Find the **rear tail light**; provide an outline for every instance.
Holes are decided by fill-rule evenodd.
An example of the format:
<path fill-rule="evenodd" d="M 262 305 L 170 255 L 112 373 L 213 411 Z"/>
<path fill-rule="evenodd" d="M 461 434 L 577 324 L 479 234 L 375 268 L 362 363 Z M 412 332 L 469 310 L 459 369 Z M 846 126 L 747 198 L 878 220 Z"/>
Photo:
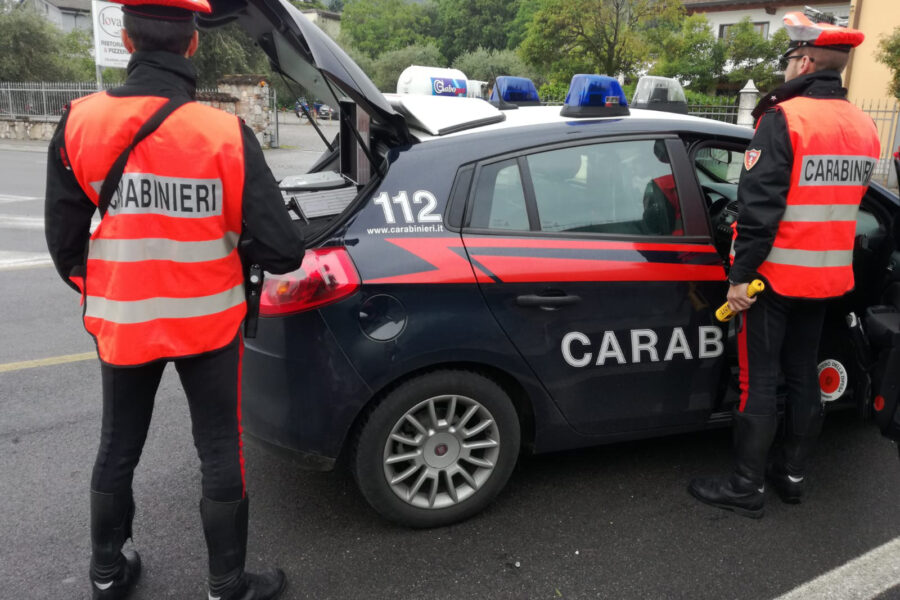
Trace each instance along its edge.
<path fill-rule="evenodd" d="M 359 288 L 360 282 L 359 276 L 346 249 L 341 247 L 307 250 L 300 269 L 286 274 L 267 274 L 264 280 L 260 301 L 260 316 L 281 315 L 305 311 L 335 302 L 353 293 Z"/>

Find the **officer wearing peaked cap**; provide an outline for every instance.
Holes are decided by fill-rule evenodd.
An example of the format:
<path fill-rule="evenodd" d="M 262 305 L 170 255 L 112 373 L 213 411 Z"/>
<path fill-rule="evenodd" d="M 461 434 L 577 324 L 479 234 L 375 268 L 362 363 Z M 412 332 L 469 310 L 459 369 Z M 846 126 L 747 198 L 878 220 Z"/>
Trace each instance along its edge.
<path fill-rule="evenodd" d="M 873 120 L 847 101 L 840 74 L 847 64 L 849 51 L 864 40 L 862 32 L 830 24 L 814 22 L 798 11 L 783 17 L 791 42 L 781 60 L 786 82 L 761 100 L 753 113 L 757 121 L 756 132 L 746 152 L 738 189 L 739 214 L 733 243 L 728 302 L 733 311 L 742 311 L 737 333 L 740 373 L 740 400 L 734 414 L 735 469 L 729 477 L 693 479 L 688 491 L 702 502 L 755 518 L 763 516 L 765 483 L 768 479 L 784 502 L 800 503 L 805 491 L 809 459 L 822 425 L 823 411 L 817 371 L 819 341 L 825 313 L 825 299 L 843 295 L 854 287 L 852 260 L 857 212 L 881 149 Z M 776 432 L 776 390 L 779 368 L 784 372 L 787 389 L 783 439 L 766 465 Z M 747 298 L 748 283 L 757 278 L 765 280 L 767 290 L 754 298 Z"/>
<path fill-rule="evenodd" d="M 45 219 L 47 242 L 54 264 L 65 281 L 81 292 L 85 327 L 95 340 L 101 364 L 103 407 L 100 445 L 92 474 L 90 500 L 92 549 L 90 583 L 94 600 L 126 598 L 136 584 L 141 565 L 137 552 L 122 547 L 131 534 L 134 506 L 132 480 L 149 428 L 156 390 L 167 362 L 174 362 L 188 399 L 194 440 L 201 462 L 201 518 L 209 556 L 209 598 L 259 600 L 278 598 L 285 586 L 285 574 L 277 568 L 258 575 L 244 572 L 249 514 L 240 431 L 240 367 L 243 343 L 239 330 L 247 312 L 242 260 L 280 274 L 299 267 L 305 247 L 290 218 L 255 136 L 237 117 L 195 102 L 196 73 L 189 59 L 199 44 L 194 12 L 210 12 L 209 0 L 124 0 L 122 40 L 131 57 L 124 86 L 75 100 L 60 123 L 49 150 Z M 103 219 L 91 235 L 91 217 L 98 208 Z"/>

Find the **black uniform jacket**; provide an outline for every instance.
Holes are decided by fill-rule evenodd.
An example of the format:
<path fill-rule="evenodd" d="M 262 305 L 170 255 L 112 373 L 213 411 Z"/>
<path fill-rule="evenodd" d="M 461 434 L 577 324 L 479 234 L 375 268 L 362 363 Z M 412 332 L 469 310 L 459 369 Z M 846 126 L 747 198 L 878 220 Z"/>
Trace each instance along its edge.
<path fill-rule="evenodd" d="M 768 94 L 759 102 L 752 115 L 758 119 L 757 130 L 747 149 L 760 151 L 758 162 L 749 170 L 745 166 L 741 174 L 738 191 L 739 207 L 738 236 L 735 242 L 735 259 L 729 274 L 729 280 L 735 284 L 749 282 L 757 276 L 756 271 L 768 255 L 774 242 L 780 221 L 785 211 L 793 164 L 793 153 L 785 116 L 773 107 L 779 103 L 798 96 L 846 101 L 846 90 L 842 87 L 840 75 L 837 71 L 822 71 L 800 76 L 784 84 Z"/>
<path fill-rule="evenodd" d="M 256 137 L 246 125 L 242 123 L 245 173 L 243 196 L 243 229 L 239 250 L 245 263 L 256 263 L 272 273 L 284 273 L 300 267 L 304 252 L 304 242 L 286 210 L 277 183 L 267 165 Z M 72 269 L 84 265 L 92 215 L 97 208 L 80 187 L 65 158 L 65 130 L 67 117 L 63 115 L 49 147 L 45 211 L 45 233 L 50 254 L 59 273 L 71 287 L 78 289 L 69 279 Z M 167 52 L 134 52 L 128 64 L 126 84 L 108 92 L 112 97 L 155 96 L 170 98 L 180 95 L 195 99 L 196 71 L 189 59 Z"/>

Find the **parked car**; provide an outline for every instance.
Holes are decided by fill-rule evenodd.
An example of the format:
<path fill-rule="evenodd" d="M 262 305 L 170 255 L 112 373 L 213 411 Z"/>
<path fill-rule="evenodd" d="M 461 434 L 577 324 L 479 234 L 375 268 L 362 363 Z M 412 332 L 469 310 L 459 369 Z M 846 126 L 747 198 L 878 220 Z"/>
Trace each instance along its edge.
<path fill-rule="evenodd" d="M 321 104 L 317 107 L 317 111 L 319 118 L 324 119 L 331 120 L 336 117 L 336 111 L 330 106 L 326 104 Z"/>
<path fill-rule="evenodd" d="M 386 518 L 415 528 L 449 524 L 478 513 L 502 490 L 521 452 L 540 453 L 727 425 L 737 397 L 736 354 L 731 330 L 712 316 L 726 296 L 726 259 L 736 207 L 736 184 L 751 129 L 683 115 L 628 109 L 623 95 L 601 79 L 586 103 L 501 110 L 480 99 L 382 94 L 339 47 L 284 0 L 250 0 L 227 9 L 219 4 L 211 22 L 237 20 L 288 75 L 335 106 L 339 95 L 349 97 L 369 121 L 354 132 L 345 121 L 334 151 L 325 154 L 309 173 L 284 182 L 285 193 L 312 244 L 299 271 L 265 278 L 258 336 L 246 342 L 243 377 L 244 433 L 322 470 L 348 464 L 368 502 Z M 871 406 L 874 373 L 849 334 L 845 318 L 898 298 L 897 196 L 873 182 L 859 211 L 854 292 L 830 302 L 820 365 L 823 399 Z"/>
<path fill-rule="evenodd" d="M 315 110 L 314 119 L 318 114 L 318 118 L 329 118 L 333 110 L 328 106 L 318 101 L 314 101 L 311 107 L 306 98 L 302 97 L 295 102 L 295 113 L 301 118 L 306 118 L 306 114 L 312 114 Z M 323 117 L 323 108 L 326 114 Z"/>

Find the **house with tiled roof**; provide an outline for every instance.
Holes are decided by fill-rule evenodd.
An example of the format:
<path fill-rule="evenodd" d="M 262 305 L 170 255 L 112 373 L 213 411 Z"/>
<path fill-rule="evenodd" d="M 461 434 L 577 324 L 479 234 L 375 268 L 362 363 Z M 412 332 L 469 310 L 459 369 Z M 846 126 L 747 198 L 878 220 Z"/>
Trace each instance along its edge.
<path fill-rule="evenodd" d="M 91 0 L 23 0 L 21 5 L 36 12 L 65 32 L 71 31 L 75 29 L 92 30 L 91 9 Z"/>
<path fill-rule="evenodd" d="M 886 66 L 877 61 L 879 40 L 900 25 L 900 0 L 681 0 L 689 14 L 701 13 L 705 15 L 716 36 L 720 38 L 725 36 L 729 27 L 749 16 L 759 32 L 768 37 L 783 26 L 782 19 L 787 12 L 802 11 L 808 6 L 824 13 L 830 13 L 839 19 L 839 23 L 861 30 L 866 36 L 865 43 L 851 53 L 850 63 L 844 73 L 844 81 L 853 100 L 868 101 L 889 100 L 886 87 L 891 74 Z"/>
<path fill-rule="evenodd" d="M 689 14 L 701 13 L 705 15 L 717 37 L 722 38 L 726 36 L 729 27 L 739 22 L 746 17 L 749 17 L 758 31 L 767 38 L 783 26 L 782 19 L 786 13 L 794 11 L 803 11 L 806 5 L 825 13 L 830 13 L 839 18 L 848 19 L 852 0 L 682 0 Z"/>
<path fill-rule="evenodd" d="M 340 13 L 317 9 L 303 10 L 301 11 L 309 20 L 315 24 L 333 39 L 336 39 L 340 33 L 341 23 L 341 17 Z"/>

